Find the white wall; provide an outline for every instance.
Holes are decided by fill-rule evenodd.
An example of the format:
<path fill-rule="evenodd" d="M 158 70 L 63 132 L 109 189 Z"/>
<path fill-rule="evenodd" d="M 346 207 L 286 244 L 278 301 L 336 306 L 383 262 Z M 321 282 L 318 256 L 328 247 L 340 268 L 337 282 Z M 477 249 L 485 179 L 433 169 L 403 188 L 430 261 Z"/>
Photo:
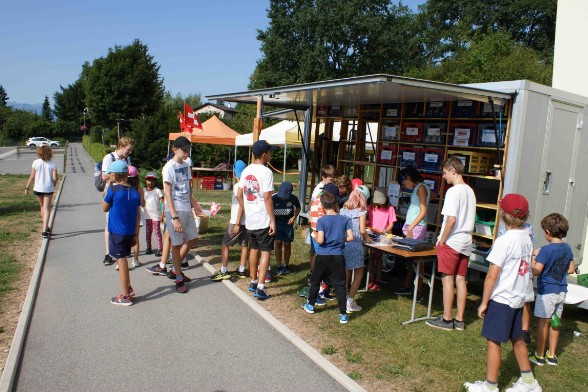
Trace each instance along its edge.
<path fill-rule="evenodd" d="M 588 17 L 588 0 L 558 0 L 554 57 L 553 78 L 552 87 L 584 96 L 588 96 L 588 73 L 587 69 L 588 59 Z M 583 246 L 584 250 L 582 272 L 588 272 L 588 229 Z M 588 227 L 588 215 L 586 221 Z"/>

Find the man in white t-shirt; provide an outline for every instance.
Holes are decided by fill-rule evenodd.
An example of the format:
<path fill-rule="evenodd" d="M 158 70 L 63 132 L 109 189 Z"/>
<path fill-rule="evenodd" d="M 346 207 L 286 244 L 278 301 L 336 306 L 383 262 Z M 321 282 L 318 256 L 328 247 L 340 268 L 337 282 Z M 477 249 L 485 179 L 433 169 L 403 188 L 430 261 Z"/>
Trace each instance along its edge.
<path fill-rule="evenodd" d="M 436 247 L 438 262 L 438 271 L 442 274 L 444 311 L 442 316 L 426 321 L 428 326 L 446 330 L 461 330 L 465 329 L 464 316 L 467 293 L 466 278 L 472 242 L 472 234 L 475 222 L 476 199 L 473 190 L 463 181 L 464 165 L 457 157 L 450 157 L 442 163 L 443 176 L 448 184 L 452 185 L 446 193 L 442 210 L 443 220 Z M 457 309 L 454 320 L 452 316 L 454 296 L 454 284 L 457 288 Z"/>
<path fill-rule="evenodd" d="M 273 172 L 265 165 L 271 160 L 272 152 L 278 148 L 268 145 L 266 140 L 259 140 L 252 145 L 254 159 L 252 163 L 243 170 L 238 186 L 237 197 L 239 204 L 239 210 L 237 215 L 236 222 L 240 221 L 243 213 L 245 213 L 245 223 L 250 243 L 250 251 L 249 258 L 251 283 L 249 289 L 260 300 L 268 299 L 269 295 L 265 289 L 265 279 L 267 274 L 271 252 L 274 248 L 274 237 L 276 229 L 272 198 L 273 190 Z M 238 225 L 235 229 L 238 233 Z"/>
<path fill-rule="evenodd" d="M 164 185 L 165 212 L 169 235 L 172 247 L 172 259 L 174 264 L 176 293 L 187 293 L 186 283 L 192 280 L 183 274 L 181 268 L 181 262 L 196 242 L 198 233 L 192 212 L 191 181 L 191 169 L 189 164 L 184 161 L 190 151 L 191 143 L 186 137 L 180 136 L 173 142 L 174 157 L 166 163 L 162 170 Z"/>
<path fill-rule="evenodd" d="M 130 166 L 131 164 L 130 156 L 135 146 L 135 141 L 130 137 L 124 136 L 119 139 L 117 150 L 111 153 L 105 155 L 102 161 L 102 178 L 105 182 L 104 196 L 106 195 L 108 188 L 111 184 L 111 177 L 109 173 L 109 167 L 114 161 L 123 160 Z M 105 235 L 104 233 L 106 253 L 102 263 L 106 266 L 113 264 L 116 260 L 110 257 L 109 252 L 109 235 L 107 227 L 108 225 L 108 214 L 106 214 L 106 222 Z"/>

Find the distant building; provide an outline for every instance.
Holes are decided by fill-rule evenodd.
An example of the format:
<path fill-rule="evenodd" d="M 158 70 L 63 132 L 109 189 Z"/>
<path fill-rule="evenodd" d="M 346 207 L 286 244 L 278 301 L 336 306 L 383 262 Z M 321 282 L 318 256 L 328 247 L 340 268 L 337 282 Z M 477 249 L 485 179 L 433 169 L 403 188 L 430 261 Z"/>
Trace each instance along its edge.
<path fill-rule="evenodd" d="M 208 102 L 194 109 L 194 111 L 197 115 L 205 113 L 210 115 L 215 114 L 220 118 L 228 120 L 232 119 L 237 112 L 237 110 L 227 106 L 212 103 Z"/>

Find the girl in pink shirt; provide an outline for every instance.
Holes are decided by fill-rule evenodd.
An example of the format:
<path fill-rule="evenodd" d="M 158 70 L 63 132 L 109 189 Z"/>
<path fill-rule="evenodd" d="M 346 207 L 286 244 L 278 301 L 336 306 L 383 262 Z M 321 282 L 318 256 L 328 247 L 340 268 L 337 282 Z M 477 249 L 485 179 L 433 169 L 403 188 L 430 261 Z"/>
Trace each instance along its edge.
<path fill-rule="evenodd" d="M 390 205 L 389 199 L 384 188 L 376 188 L 372 199 L 372 203 L 368 209 L 368 214 L 369 226 L 373 232 L 384 236 L 392 232 L 393 225 L 397 220 L 394 207 Z M 370 260 L 368 272 L 371 279 L 368 285 L 368 289 L 372 291 L 376 291 L 380 289 L 380 283 L 382 272 L 382 259 L 383 253 L 381 250 L 372 248 L 370 254 Z"/>

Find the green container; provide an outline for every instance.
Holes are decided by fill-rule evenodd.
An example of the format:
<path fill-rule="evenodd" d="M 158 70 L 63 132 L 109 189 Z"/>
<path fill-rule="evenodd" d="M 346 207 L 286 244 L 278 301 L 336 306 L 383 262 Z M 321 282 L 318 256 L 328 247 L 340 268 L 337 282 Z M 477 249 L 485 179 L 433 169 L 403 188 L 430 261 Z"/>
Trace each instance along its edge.
<path fill-rule="evenodd" d="M 561 321 L 557 313 L 554 313 L 550 321 L 550 326 L 554 328 L 559 328 L 561 325 Z"/>
<path fill-rule="evenodd" d="M 584 287 L 588 287 L 588 274 L 580 274 L 582 275 L 577 275 L 577 284 L 582 286 Z"/>

